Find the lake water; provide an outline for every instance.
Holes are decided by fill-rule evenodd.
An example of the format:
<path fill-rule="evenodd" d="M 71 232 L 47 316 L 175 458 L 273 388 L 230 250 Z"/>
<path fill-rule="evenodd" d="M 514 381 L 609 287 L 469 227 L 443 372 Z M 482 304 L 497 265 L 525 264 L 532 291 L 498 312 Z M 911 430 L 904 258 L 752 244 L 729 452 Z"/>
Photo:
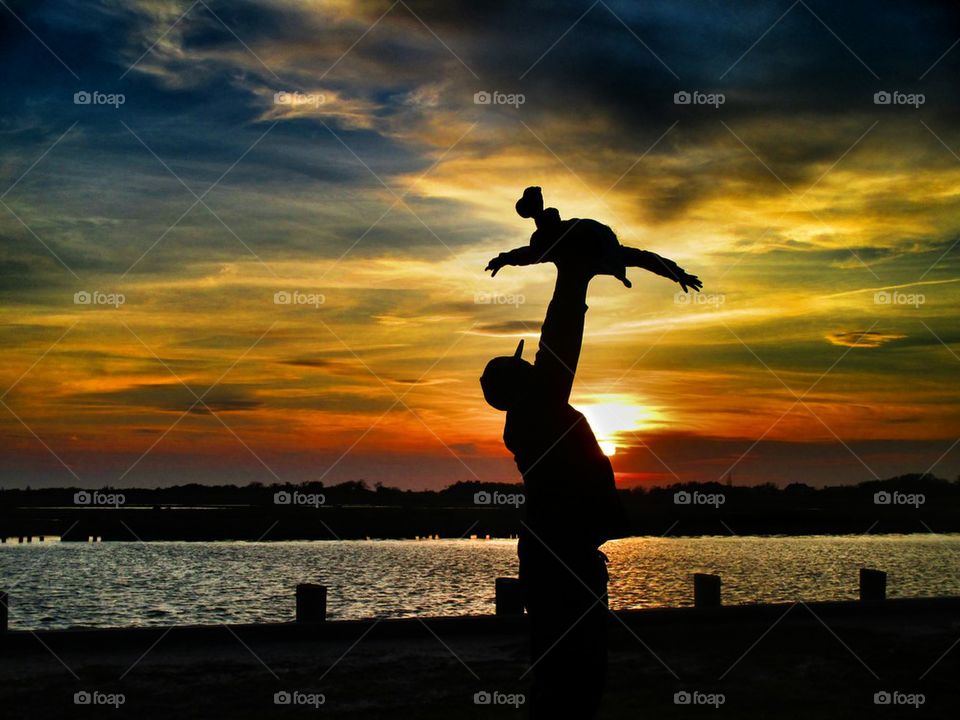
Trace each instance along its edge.
<path fill-rule="evenodd" d="M 494 611 L 494 577 L 517 575 L 516 540 L 399 541 L 147 543 L 136 542 L 0 544 L 0 590 L 10 593 L 10 628 L 25 629 L 101 626 L 283 622 L 294 618 L 294 586 L 302 581 L 328 585 L 328 618 L 349 618 L 488 614 Z M 871 536 L 631 538 L 608 543 L 603 549 L 610 558 L 610 605 L 616 609 L 692 605 L 692 573 L 709 572 L 722 575 L 724 604 L 851 599 L 858 597 L 858 567 L 873 567 L 887 571 L 889 597 L 960 595 L 960 534 Z"/>

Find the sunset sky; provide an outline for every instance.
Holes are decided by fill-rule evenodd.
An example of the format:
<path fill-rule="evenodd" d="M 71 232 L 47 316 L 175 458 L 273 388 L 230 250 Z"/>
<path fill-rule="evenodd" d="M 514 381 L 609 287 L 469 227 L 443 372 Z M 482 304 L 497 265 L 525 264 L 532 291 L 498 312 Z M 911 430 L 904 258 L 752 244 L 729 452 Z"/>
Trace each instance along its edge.
<path fill-rule="evenodd" d="M 606 276 L 591 284 L 586 338 L 572 404 L 584 411 L 611 457 L 621 487 L 687 480 L 830 484 L 929 470 L 952 479 L 960 473 L 960 122 L 960 12 L 947 3 L 799 2 L 424 2 L 144 0 L 4 2 L 0 4 L 0 202 L 0 442 L 2 487 L 355 480 L 432 489 L 460 480 L 519 480 L 501 439 L 503 415 L 485 406 L 477 379 L 489 357 L 510 353 L 523 336 L 531 360 L 555 274 L 552 266 L 506 268 L 493 279 L 482 269 L 493 254 L 527 243 L 534 226 L 512 210 L 524 187 L 537 184 L 563 217 L 591 217 L 612 226 L 623 243 L 669 256 L 705 282 L 700 299 L 683 303 L 669 281 L 632 269 L 633 290 Z M 722 105 L 675 103 L 676 92 L 723 93 Z M 122 294 L 123 304 L 76 303 L 76 293 Z M 522 96 L 522 104 L 475 103 L 483 91 Z M 295 293 L 300 304 L 275 303 L 276 293 Z M 881 91 L 899 93 L 889 105 L 874 102 Z M 78 92 L 99 93 L 88 105 L 74 102 Z"/>

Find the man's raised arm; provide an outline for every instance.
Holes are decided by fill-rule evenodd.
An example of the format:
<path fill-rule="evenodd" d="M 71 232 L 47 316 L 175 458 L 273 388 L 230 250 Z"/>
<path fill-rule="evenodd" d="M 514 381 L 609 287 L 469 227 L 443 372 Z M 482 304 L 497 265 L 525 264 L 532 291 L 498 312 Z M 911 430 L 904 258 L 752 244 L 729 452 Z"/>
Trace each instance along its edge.
<path fill-rule="evenodd" d="M 553 297 L 549 305 L 541 331 L 539 346 L 534 365 L 545 390 L 556 401 L 565 403 L 569 400 L 581 350 L 584 328 L 587 289 L 591 276 L 578 270 L 565 270 L 559 267 Z"/>

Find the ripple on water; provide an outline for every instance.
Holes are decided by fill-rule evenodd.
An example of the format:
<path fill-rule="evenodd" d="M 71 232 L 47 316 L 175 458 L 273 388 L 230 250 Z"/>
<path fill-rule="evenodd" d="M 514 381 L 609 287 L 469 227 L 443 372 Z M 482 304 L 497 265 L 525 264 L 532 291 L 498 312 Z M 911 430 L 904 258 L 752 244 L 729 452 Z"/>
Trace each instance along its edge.
<path fill-rule="evenodd" d="M 78 626 L 159 625 L 175 623 L 275 622 L 293 619 L 295 584 L 316 581 L 328 586 L 328 615 L 333 618 L 463 615 L 493 613 L 493 578 L 517 575 L 516 541 L 443 540 L 426 542 L 408 541 L 153 543 L 58 543 L 43 547 L 0 545 L 0 578 L 21 578 L 10 592 L 10 623 L 13 628 L 52 628 Z M 878 567 L 887 571 L 890 597 L 960 594 L 960 577 L 949 563 L 960 549 L 960 536 L 889 535 L 860 537 L 776 537 L 632 538 L 609 543 L 603 548 L 610 559 L 610 601 L 613 608 L 691 605 L 692 573 L 699 570 L 723 576 L 725 603 L 836 599 L 856 597 L 858 567 Z"/>

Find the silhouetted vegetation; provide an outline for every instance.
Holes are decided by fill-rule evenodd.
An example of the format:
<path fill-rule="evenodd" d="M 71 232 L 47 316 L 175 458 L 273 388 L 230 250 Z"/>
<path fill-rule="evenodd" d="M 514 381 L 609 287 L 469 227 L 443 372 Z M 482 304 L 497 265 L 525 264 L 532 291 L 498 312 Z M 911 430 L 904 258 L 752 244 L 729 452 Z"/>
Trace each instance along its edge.
<path fill-rule="evenodd" d="M 445 537 L 508 537 L 520 531 L 523 514 L 522 484 L 459 482 L 440 490 L 405 490 L 360 480 L 326 486 L 322 483 L 225 485 L 192 484 L 158 488 L 61 488 L 0 490 L 0 537 L 47 534 L 62 535 L 67 540 L 84 540 L 93 535 L 108 540 L 319 539 Z M 620 491 L 635 535 L 849 534 L 895 532 L 960 532 L 960 481 L 950 481 L 927 474 L 913 474 L 851 486 L 814 487 L 797 483 L 781 488 L 774 485 L 730 486 L 718 483 L 688 483 Z M 74 496 L 84 491 L 89 494 L 87 505 Z"/>

